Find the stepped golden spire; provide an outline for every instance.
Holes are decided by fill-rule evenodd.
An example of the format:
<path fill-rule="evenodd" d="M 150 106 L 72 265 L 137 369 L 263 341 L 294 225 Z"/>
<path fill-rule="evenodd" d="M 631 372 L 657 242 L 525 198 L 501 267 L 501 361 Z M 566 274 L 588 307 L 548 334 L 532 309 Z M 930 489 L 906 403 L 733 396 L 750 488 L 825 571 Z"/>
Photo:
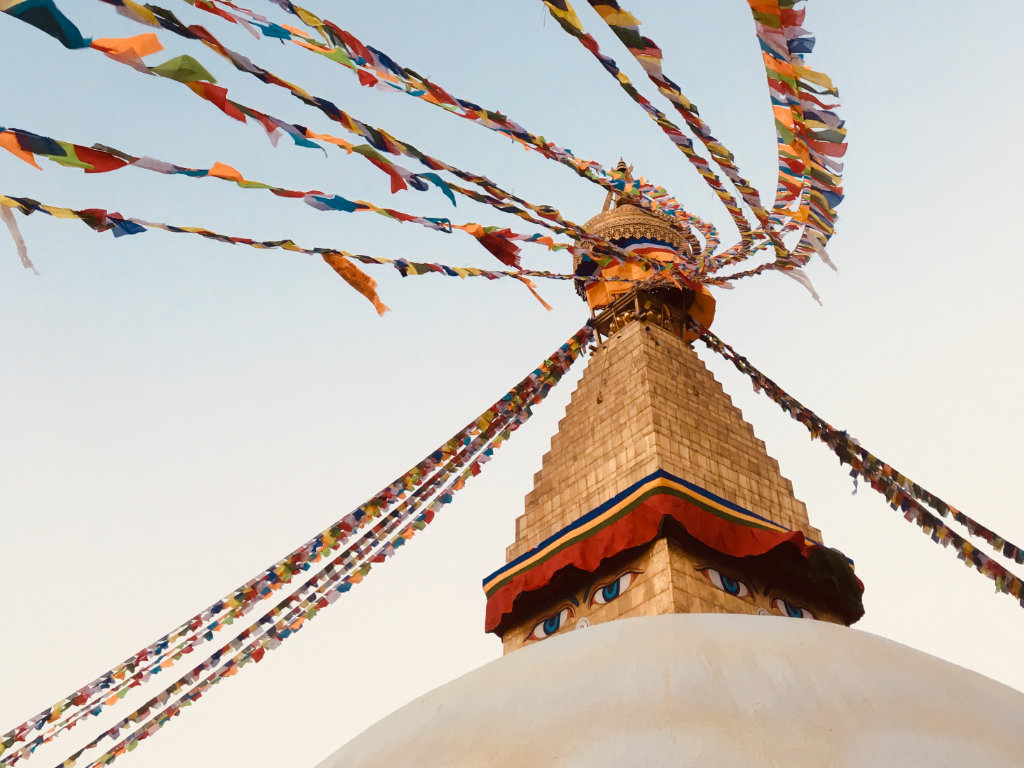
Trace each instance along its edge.
<path fill-rule="evenodd" d="M 590 281 L 581 292 L 590 307 L 600 340 L 537 474 L 503 567 L 483 580 L 488 599 L 486 629 L 501 636 L 507 652 L 571 629 L 622 618 L 671 613 L 727 613 L 772 614 L 850 624 L 862 615 L 861 588 L 846 557 L 821 545 L 821 533 L 809 523 L 806 510 L 753 430 L 694 352 L 687 322 L 691 317 L 707 327 L 714 316 L 714 300 L 706 291 L 660 282 Z M 632 205 L 625 196 L 609 194 L 603 209 L 585 228 L 637 256 L 637 260 L 597 267 L 590 277 L 650 278 L 643 261 L 685 259 L 686 237 L 665 218 Z M 630 181 L 630 170 L 621 160 L 617 169 Z"/>

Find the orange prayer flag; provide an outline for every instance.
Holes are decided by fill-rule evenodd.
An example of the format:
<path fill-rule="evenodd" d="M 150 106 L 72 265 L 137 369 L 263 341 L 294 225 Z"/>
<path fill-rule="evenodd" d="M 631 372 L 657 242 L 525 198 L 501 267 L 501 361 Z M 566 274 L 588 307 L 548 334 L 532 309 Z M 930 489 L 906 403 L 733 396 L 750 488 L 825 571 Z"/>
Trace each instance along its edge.
<path fill-rule="evenodd" d="M 328 134 L 322 134 L 311 131 L 307 127 L 306 132 L 306 137 L 326 141 L 342 148 L 346 149 L 349 154 L 351 154 L 353 145 L 350 143 L 338 137 Z"/>
<path fill-rule="evenodd" d="M 522 275 L 514 274 L 512 276 L 524 283 L 533 296 L 538 300 L 547 311 L 552 311 L 553 308 L 543 299 L 537 291 L 533 282 Z"/>
<path fill-rule="evenodd" d="M 460 229 L 478 238 L 483 236 L 486 234 L 482 226 L 476 223 L 471 223 L 459 226 L 453 224 L 453 228 Z"/>
<path fill-rule="evenodd" d="M 358 268 L 349 260 L 339 253 L 324 253 L 323 258 L 335 271 L 339 275 L 352 287 L 371 302 L 379 315 L 382 315 L 390 309 L 381 302 L 376 290 L 377 283 L 373 278 Z"/>
<path fill-rule="evenodd" d="M 753 11 L 777 17 L 779 17 L 781 12 L 778 0 L 748 0 L 748 3 Z"/>
<path fill-rule="evenodd" d="M 216 161 L 209 170 L 207 175 L 230 180 L 237 182 L 243 182 L 244 178 L 239 171 L 228 165 Z"/>
<path fill-rule="evenodd" d="M 37 163 L 33 154 L 21 148 L 15 135 L 9 131 L 0 132 L 0 146 L 24 161 L 38 169 L 42 170 L 41 166 Z"/>
<path fill-rule="evenodd" d="M 320 53 L 327 50 L 323 44 L 314 45 L 301 39 L 292 38 L 293 43 L 314 52 Z"/>
<path fill-rule="evenodd" d="M 109 56 L 116 58 L 126 57 L 139 58 L 164 50 L 156 34 L 152 33 L 144 33 L 132 37 L 124 38 L 102 38 L 93 40 L 90 47 L 101 51 Z"/>

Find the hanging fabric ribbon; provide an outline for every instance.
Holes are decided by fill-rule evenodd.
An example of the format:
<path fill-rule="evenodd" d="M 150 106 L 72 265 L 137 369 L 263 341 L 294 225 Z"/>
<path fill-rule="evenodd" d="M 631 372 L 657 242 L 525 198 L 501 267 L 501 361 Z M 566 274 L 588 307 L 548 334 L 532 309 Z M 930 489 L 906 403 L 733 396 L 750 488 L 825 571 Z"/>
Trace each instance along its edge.
<path fill-rule="evenodd" d="M 776 268 L 787 269 L 804 265 L 815 253 L 830 264 L 824 248 L 834 231 L 837 215 L 835 209 L 844 198 L 841 182 L 842 163 L 835 159 L 843 156 L 846 150 L 844 122 L 832 111 L 837 105 L 824 103 L 816 97 L 823 94 L 837 96 L 838 92 L 826 75 L 813 70 L 804 63 L 804 56 L 812 50 L 815 40 L 802 26 L 806 10 L 794 7 L 803 0 L 748 0 L 765 64 L 777 135 L 779 156 L 777 189 L 774 210 L 806 223 L 804 233 L 787 261 L 778 264 Z M 791 204 L 798 204 L 797 211 L 787 210 Z"/>
<path fill-rule="evenodd" d="M 951 544 L 961 560 L 995 582 L 997 591 L 1010 594 L 1024 608 L 1024 583 L 1000 564 L 980 551 L 941 521 L 939 517 L 948 517 L 965 526 L 969 535 L 982 539 L 995 551 L 1019 564 L 1024 563 L 1024 551 L 945 502 L 866 450 L 845 431 L 837 430 L 792 397 L 706 328 L 693 323 L 693 329 L 707 346 L 729 361 L 752 381 L 755 391 L 762 392 L 808 429 L 813 439 L 822 441 L 836 454 L 842 464 L 850 464 L 852 477 L 861 477 L 875 490 L 882 494 L 894 510 L 901 511 L 905 519 L 916 524 L 924 533 L 945 547 Z M 923 507 L 927 504 L 936 514 Z"/>

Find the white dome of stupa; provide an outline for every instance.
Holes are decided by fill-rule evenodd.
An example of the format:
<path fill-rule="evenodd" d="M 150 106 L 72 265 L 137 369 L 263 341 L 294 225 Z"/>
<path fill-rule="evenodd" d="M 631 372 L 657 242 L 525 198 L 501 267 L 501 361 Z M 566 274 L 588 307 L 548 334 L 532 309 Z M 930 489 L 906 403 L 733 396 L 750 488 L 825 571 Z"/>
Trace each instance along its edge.
<path fill-rule="evenodd" d="M 498 659 L 415 700 L 368 729 L 321 763 L 319 768 L 532 768 L 536 766 L 705 766 L 749 768 L 756 766 L 1013 766 L 1024 766 L 1024 694 L 985 677 L 887 639 L 830 623 L 783 618 L 718 614 L 664 615 L 615 621 L 554 637 Z"/>

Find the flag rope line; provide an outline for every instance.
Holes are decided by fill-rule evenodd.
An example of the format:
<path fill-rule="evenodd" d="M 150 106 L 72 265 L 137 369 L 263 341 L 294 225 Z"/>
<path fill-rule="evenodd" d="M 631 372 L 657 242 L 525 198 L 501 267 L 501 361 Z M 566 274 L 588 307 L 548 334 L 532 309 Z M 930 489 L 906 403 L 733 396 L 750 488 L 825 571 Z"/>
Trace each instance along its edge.
<path fill-rule="evenodd" d="M 471 173 L 422 152 L 411 144 L 398 139 L 384 130 L 359 121 L 326 99 L 312 95 L 303 89 L 277 76 L 223 45 L 206 29 L 197 25 L 184 25 L 170 12 L 119 0 L 98 0 L 104 4 L 114 6 L 125 16 L 147 26 L 161 28 L 187 39 L 201 41 L 232 63 L 235 68 L 256 78 L 266 84 L 282 87 L 305 104 L 315 108 L 350 132 L 369 141 L 371 146 L 352 146 L 327 134 L 315 136 L 331 143 L 341 142 L 349 152 L 357 152 L 391 177 L 393 193 L 412 184 L 422 190 L 427 189 L 426 179 L 448 194 L 453 203 L 452 190 L 536 224 L 551 228 L 551 224 L 534 219 L 510 204 L 509 199 L 544 218 L 556 221 L 569 232 L 582 239 L 593 239 L 579 225 L 564 219 L 558 210 L 549 205 L 535 205 L 503 189 L 486 177 Z M 293 140 L 298 138 L 289 127 L 308 137 L 310 131 L 228 99 L 226 89 L 203 82 L 213 77 L 190 56 L 178 57 L 171 62 L 188 60 L 188 74 L 179 76 L 177 67 L 170 68 L 171 61 L 151 69 L 140 62 L 133 64 L 107 52 L 109 57 L 140 71 L 183 82 L 196 94 L 214 104 L 228 115 L 244 121 L 247 114 L 267 125 L 268 121 L 292 134 Z M 492 198 L 476 194 L 441 179 L 434 172 L 414 174 L 380 155 L 379 151 L 403 155 L 418 161 L 433 171 L 444 170 L 485 190 Z M 675 226 L 690 243 L 694 260 L 699 246 L 689 227 L 680 227 L 676 221 Z M 98 41 L 94 41 L 91 47 L 96 48 Z M 154 33 L 150 36 L 159 43 Z"/>
<path fill-rule="evenodd" d="M 133 750 L 144 739 L 150 736 L 165 725 L 185 707 L 197 700 L 212 686 L 237 673 L 242 666 L 254 658 L 256 653 L 272 650 L 318 614 L 320 609 L 330 604 L 326 588 L 322 588 L 321 596 L 314 606 L 309 600 L 303 602 L 310 606 L 305 615 L 300 618 L 298 627 L 289 626 L 278 635 L 280 620 L 258 643 L 251 643 L 249 648 L 239 652 L 204 681 L 138 728 L 131 734 L 86 767 L 91 768 L 110 764 L 120 756 Z M 531 416 L 530 405 L 542 400 L 580 353 L 593 334 L 590 327 L 586 325 L 532 374 L 522 381 L 527 390 L 523 407 L 512 419 L 521 423 Z M 360 581 L 365 577 L 375 563 L 383 562 L 399 548 L 390 542 L 391 548 L 386 545 L 371 558 L 371 562 L 365 562 L 360 570 Z M 438 508 L 450 502 L 452 493 L 460 482 L 464 485 L 466 479 L 480 472 L 466 469 L 459 479 L 442 491 L 443 495 L 432 504 Z M 563 358 L 564 368 L 556 367 L 544 374 L 542 370 L 556 358 Z M 340 594 L 347 590 L 344 580 L 333 593 Z M 75 764 L 73 757 L 63 763 L 68 768 Z M 433 518 L 432 514 L 428 519 L 419 521 L 424 528 Z M 576 354 L 564 361 L 572 352 L 574 346 Z M 428 508 L 427 512 L 434 513 L 436 509 Z M 404 539 L 400 533 L 395 539 Z M 408 528 L 411 536 L 414 529 Z"/>
<path fill-rule="evenodd" d="M 679 151 L 683 153 L 719 199 L 732 218 L 740 234 L 739 247 L 745 251 L 752 243 L 752 230 L 739 205 L 723 184 L 708 162 L 695 151 L 692 140 L 661 111 L 640 94 L 630 79 L 620 70 L 615 61 L 601 52 L 599 44 L 584 28 L 571 4 L 566 0 L 542 0 L 552 17 L 566 33 L 578 40 L 582 46 L 594 56 L 606 71 L 614 78 L 621 88 L 657 125 Z M 706 265 L 702 262 L 698 264 L 698 272 L 706 271 Z"/>
<path fill-rule="evenodd" d="M 116 237 L 139 234 L 154 229 L 176 234 L 188 234 L 234 245 L 242 245 L 261 250 L 280 249 L 303 254 L 320 256 L 358 291 L 368 298 L 380 312 L 383 306 L 376 294 L 376 280 L 358 270 L 359 276 L 349 274 L 343 266 L 346 260 L 375 265 L 390 265 L 404 277 L 431 274 L 462 278 L 483 277 L 489 280 L 512 278 L 524 283 L 531 290 L 536 288 L 529 278 L 560 280 L 579 280 L 586 284 L 594 282 L 621 282 L 649 286 L 659 284 L 657 277 L 640 280 L 616 276 L 598 276 L 581 277 L 574 274 L 525 269 L 515 271 L 486 269 L 468 266 L 454 266 L 438 263 L 412 261 L 404 258 L 394 259 L 351 253 L 342 249 L 325 247 L 307 248 L 299 246 L 291 238 L 265 241 L 224 234 L 204 228 L 173 225 L 124 215 L 98 208 L 74 209 L 46 204 L 30 198 L 0 194 L 0 212 L 15 209 L 27 216 L 37 212 L 63 220 L 77 219 L 97 233 L 110 231 Z M 755 244 L 754 251 L 767 247 L 767 241 Z"/>
<path fill-rule="evenodd" d="M 613 0 L 588 0 L 589 5 L 594 9 L 646 73 L 650 81 L 673 106 L 702 144 L 747 205 L 772 242 L 777 258 L 786 258 L 785 247 L 761 201 L 759 193 L 740 172 L 734 161 L 734 155 L 711 134 L 709 127 L 700 116 L 697 107 L 683 94 L 678 85 L 665 75 L 662 68 L 663 54 L 657 44 L 640 34 L 640 21 Z M 720 261 L 716 265 L 719 269 L 726 264 Z"/>
<path fill-rule="evenodd" d="M 583 177 L 607 190 L 634 197 L 641 207 L 665 213 L 698 230 L 706 240 L 705 255 L 711 256 L 720 243 L 715 226 L 688 211 L 662 187 L 647 182 L 642 178 L 626 182 L 613 170 L 606 170 L 599 162 L 579 158 L 572 151 L 531 132 L 498 111 L 483 108 L 469 101 L 457 97 L 420 74 L 397 63 L 391 56 L 360 40 L 331 21 L 320 18 L 307 9 L 290 2 L 272 2 L 324 37 L 325 44 L 293 27 L 281 26 L 261 15 L 226 0 L 182 0 L 190 5 L 242 26 L 255 35 L 265 39 L 289 41 L 303 49 L 320 55 L 346 68 L 358 77 L 360 84 L 389 92 L 401 92 L 512 139 L 524 147 L 570 168 Z M 228 13 L 216 4 L 232 9 Z"/>
<path fill-rule="evenodd" d="M 222 620 L 221 612 L 242 609 L 247 610 L 260 601 L 268 598 L 294 575 L 310 568 L 310 564 L 328 552 L 340 548 L 353 534 L 386 513 L 393 504 L 429 480 L 428 474 L 457 455 L 502 414 L 520 402 L 526 402 L 525 409 L 544 398 L 551 387 L 580 356 L 592 337 L 592 330 L 588 324 L 575 334 L 530 374 L 445 443 L 362 505 L 235 590 L 84 686 L 63 697 L 50 707 L 4 734 L 0 748 L 0 756 L 15 743 L 25 741 L 32 730 L 40 730 L 48 723 L 57 721 L 63 714 L 83 706 L 92 695 L 112 687 L 119 676 L 131 674 L 152 655 L 158 655 L 176 641 L 202 631 L 206 634 L 212 633 Z"/>
<path fill-rule="evenodd" d="M 938 519 L 949 517 L 965 527 L 969 535 L 982 539 L 995 551 L 1019 564 L 1024 563 L 1024 550 L 947 503 L 865 449 L 845 431 L 836 429 L 790 395 L 709 330 L 691 321 L 692 327 L 706 346 L 726 359 L 751 380 L 755 390 L 769 397 L 794 419 L 805 426 L 813 439 L 821 441 L 835 453 L 841 464 L 851 465 L 851 477 L 864 479 L 875 490 L 884 496 L 893 510 L 900 511 L 908 522 L 912 522 L 935 542 L 947 547 L 952 544 L 960 560 L 995 582 L 996 591 L 1012 595 L 1024 608 L 1024 582 Z"/>

